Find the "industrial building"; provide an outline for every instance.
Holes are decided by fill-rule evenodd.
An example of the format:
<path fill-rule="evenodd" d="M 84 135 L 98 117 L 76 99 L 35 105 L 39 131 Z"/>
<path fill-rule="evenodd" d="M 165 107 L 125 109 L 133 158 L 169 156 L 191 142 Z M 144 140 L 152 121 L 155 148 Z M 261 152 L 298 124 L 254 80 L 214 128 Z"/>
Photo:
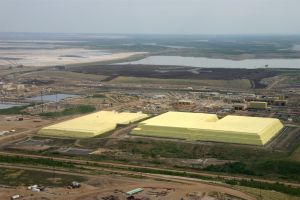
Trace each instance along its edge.
<path fill-rule="evenodd" d="M 131 131 L 133 135 L 158 137 L 167 138 L 173 138 L 191 140 L 222 142 L 256 145 L 264 145 L 279 132 L 284 127 L 278 119 L 254 117 L 234 116 L 229 115 L 219 120 L 216 114 L 212 114 L 177 112 L 168 112 L 156 117 L 140 122 L 139 126 Z"/>
<path fill-rule="evenodd" d="M 284 95 L 279 95 L 281 96 L 266 96 L 254 97 L 252 96 L 246 97 L 246 101 L 251 102 L 266 102 L 268 106 L 269 105 L 286 106 L 288 102 L 288 101 Z"/>
<path fill-rule="evenodd" d="M 113 130 L 119 125 L 124 125 L 141 120 L 149 116 L 140 112 L 138 113 L 132 113 L 124 112 L 120 113 L 113 111 L 102 111 L 94 113 L 88 115 L 69 120 L 64 122 L 49 126 L 44 128 L 39 131 L 39 134 L 54 136 L 73 137 L 78 138 L 82 138 L 93 137 Z"/>
<path fill-rule="evenodd" d="M 246 104 L 236 103 L 235 102 L 232 106 L 234 110 L 245 110 L 246 108 Z"/>
<path fill-rule="evenodd" d="M 262 109 L 266 110 L 268 107 L 268 106 L 267 102 L 252 101 L 250 103 L 249 101 L 248 109 Z"/>

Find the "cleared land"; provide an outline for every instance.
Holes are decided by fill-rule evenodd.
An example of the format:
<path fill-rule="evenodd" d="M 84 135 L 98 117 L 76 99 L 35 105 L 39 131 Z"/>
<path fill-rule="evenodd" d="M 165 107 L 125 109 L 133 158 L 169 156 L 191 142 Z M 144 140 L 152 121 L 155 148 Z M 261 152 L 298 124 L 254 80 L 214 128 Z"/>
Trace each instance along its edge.
<path fill-rule="evenodd" d="M 80 117 L 60 123 L 50 126 L 44 128 L 39 131 L 39 134 L 56 136 L 73 137 L 83 138 L 88 137 L 93 137 L 113 130 L 119 125 L 125 125 L 148 117 L 148 115 L 141 113 L 128 113 L 124 112 L 120 113 L 113 111 L 102 111 Z"/>
<path fill-rule="evenodd" d="M 169 82 L 183 84 L 199 83 L 211 85 L 215 83 L 220 86 L 224 86 L 234 87 L 251 88 L 249 87 L 262 88 L 266 86 L 260 83 L 260 81 L 265 78 L 276 76 L 278 74 L 276 70 L 260 69 L 224 69 L 220 68 L 210 69 L 206 69 L 191 67 L 176 66 L 148 65 L 95 65 L 70 68 L 70 71 L 89 74 L 97 74 L 111 77 L 106 80 L 112 80 L 117 82 L 132 82 L 143 81 L 150 82 L 167 83 Z M 130 77 L 128 79 L 122 77 Z"/>
<path fill-rule="evenodd" d="M 223 185 L 214 185 L 187 179 L 186 180 L 170 176 L 166 176 L 166 179 L 162 176 L 145 177 L 142 179 L 137 176 L 134 178 L 113 175 L 109 176 L 96 174 L 92 175 L 81 173 L 75 173 L 56 170 L 55 178 L 53 172 L 51 169 L 31 169 L 26 166 L 24 170 L 16 166 L 10 166 L 4 170 L 12 172 L 11 176 L 22 177 L 22 174 L 34 174 L 27 179 L 23 184 L 33 183 L 40 179 L 37 176 L 42 174 L 45 178 L 44 182 L 42 183 L 45 187 L 44 191 L 33 193 L 21 184 L 16 187 L 0 187 L 0 199 L 7 199 L 11 196 L 17 193 L 26 198 L 35 199 L 61 199 L 80 200 L 103 199 L 116 199 L 125 200 L 129 196 L 125 193 L 135 188 L 143 188 L 143 191 L 135 195 L 136 198 L 145 199 L 160 199 L 164 200 L 182 198 L 191 200 L 199 197 L 203 197 L 214 200 L 219 198 L 213 198 L 215 194 L 230 197 L 235 200 L 254 200 L 256 199 L 252 196 L 234 189 L 229 188 Z M 64 183 L 70 182 L 74 180 L 81 181 L 82 186 L 77 189 L 67 189 L 67 187 L 49 187 L 60 185 L 51 183 L 52 182 L 61 182 L 63 178 L 67 178 Z M 6 179 L 14 181 L 13 177 Z M 19 183 L 22 183 L 22 178 Z"/>
<path fill-rule="evenodd" d="M 24 49 L 15 49 L 5 48 L 6 46 L 2 44 L 3 48 L 0 51 L 1 56 L 0 61 L 0 66 L 18 66 L 18 65 L 39 67 L 59 65 L 63 65 L 83 63 L 88 63 L 108 61 L 119 60 L 126 59 L 136 55 L 143 54 L 139 52 L 113 53 L 106 52 L 102 50 L 94 50 L 82 48 L 70 48 L 58 45 L 54 45 L 55 48 L 38 48 L 36 49 L 28 47 Z"/>
<path fill-rule="evenodd" d="M 85 81 L 100 81 L 108 77 L 104 76 L 91 74 L 85 74 L 72 72 L 64 71 L 60 71 L 47 70 L 43 71 L 37 71 L 25 73 L 20 75 L 21 80 L 26 78 L 27 82 L 31 79 L 32 80 L 45 80 L 43 81 L 51 80 L 54 82 L 62 82 L 66 83 L 68 82 L 84 80 Z"/>
<path fill-rule="evenodd" d="M 192 113 L 180 112 L 168 112 L 166 113 L 140 123 L 139 126 L 132 131 L 133 135 L 160 137 L 173 138 L 192 140 L 197 140 L 221 142 L 237 143 L 241 144 L 264 145 L 272 138 L 284 127 L 278 119 L 253 117 L 237 116 L 227 116 L 220 120 L 219 121 L 217 116 L 213 114 Z"/>
<path fill-rule="evenodd" d="M 226 80 L 203 80 L 175 79 L 168 79 L 150 78 L 130 77 L 126 77 L 120 76 L 109 82 L 112 83 L 118 83 L 145 84 L 160 84 L 185 85 L 198 85 L 202 86 L 227 87 L 235 88 L 238 87 L 242 89 L 247 89 L 251 88 L 251 83 L 250 81 L 246 79 Z"/>

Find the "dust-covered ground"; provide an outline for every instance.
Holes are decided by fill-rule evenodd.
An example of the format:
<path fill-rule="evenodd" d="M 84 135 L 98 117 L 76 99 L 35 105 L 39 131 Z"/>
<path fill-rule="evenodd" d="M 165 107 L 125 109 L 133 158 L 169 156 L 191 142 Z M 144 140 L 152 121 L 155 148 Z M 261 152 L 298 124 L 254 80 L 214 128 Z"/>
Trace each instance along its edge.
<path fill-rule="evenodd" d="M 222 185 L 216 185 L 204 183 L 180 180 L 176 181 L 173 180 L 167 181 L 137 178 L 132 178 L 114 175 L 110 176 L 104 175 L 99 176 L 91 176 L 81 183 L 81 188 L 73 189 L 67 186 L 51 186 L 43 185 L 44 190 L 40 192 L 33 192 L 27 189 L 28 185 L 18 186 L 0 186 L 0 200 L 8 199 L 13 195 L 19 194 L 23 199 L 32 200 L 37 199 L 66 200 L 64 199 L 73 200 L 100 200 L 104 199 L 125 200 L 130 196 L 125 193 L 136 188 L 142 188 L 143 191 L 133 195 L 134 199 L 155 200 L 153 199 L 168 200 L 185 199 L 187 200 L 196 199 L 217 200 L 226 197 L 235 200 L 252 200 L 256 199 L 254 196 L 238 191 Z M 45 178 L 53 182 L 61 182 L 60 178 L 61 174 L 56 174 L 55 178 L 46 176 Z M 76 176 L 68 175 L 67 179 L 70 181 L 72 178 L 76 181 Z M 16 171 L 14 175 L 17 175 L 25 172 L 21 169 L 20 171 Z"/>
<path fill-rule="evenodd" d="M 128 58 L 135 55 L 140 54 L 136 52 L 118 53 L 111 53 L 106 51 L 100 50 L 94 50 L 82 48 L 53 48 L 49 49 L 43 48 L 43 49 L 29 48 L 21 49 L 0 48 L 0 66 L 6 67 L 9 66 L 30 66 L 39 67 L 48 66 L 63 65 L 85 63 L 89 63 L 107 61 L 118 60 Z"/>

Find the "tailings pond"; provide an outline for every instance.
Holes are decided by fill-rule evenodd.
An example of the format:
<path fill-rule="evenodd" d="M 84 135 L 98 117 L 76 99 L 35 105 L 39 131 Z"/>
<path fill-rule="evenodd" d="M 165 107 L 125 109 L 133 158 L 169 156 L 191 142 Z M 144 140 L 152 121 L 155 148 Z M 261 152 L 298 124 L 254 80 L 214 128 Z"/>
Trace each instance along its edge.
<path fill-rule="evenodd" d="M 59 101 L 69 98 L 79 97 L 79 95 L 67 94 L 59 93 L 61 94 L 54 94 L 39 96 L 29 98 L 25 99 L 28 101 L 37 102 L 42 102 L 42 101 L 46 102 Z"/>
<path fill-rule="evenodd" d="M 2 102 L 4 103 L 0 103 L 0 109 L 6 109 L 18 106 L 23 106 L 27 104 L 16 104 L 12 102 Z"/>
<path fill-rule="evenodd" d="M 200 57 L 192 57 L 170 56 L 151 56 L 141 60 L 124 63 L 119 64 L 132 64 L 155 65 L 167 65 L 186 66 L 206 68 L 247 68 L 251 69 L 260 68 L 265 68 L 266 66 L 269 68 L 300 68 L 300 59 L 254 59 L 238 60 L 216 59 Z"/>

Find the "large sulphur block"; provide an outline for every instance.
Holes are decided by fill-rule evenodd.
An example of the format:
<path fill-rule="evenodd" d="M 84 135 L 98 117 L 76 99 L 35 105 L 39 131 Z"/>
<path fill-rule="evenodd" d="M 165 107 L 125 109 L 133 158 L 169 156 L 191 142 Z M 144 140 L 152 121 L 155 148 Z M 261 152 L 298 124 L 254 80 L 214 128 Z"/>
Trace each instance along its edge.
<path fill-rule="evenodd" d="M 81 138 L 93 137 L 113 130 L 119 125 L 124 125 L 141 120 L 149 116 L 140 112 L 136 113 L 123 112 L 119 113 L 114 111 L 101 111 L 87 115 L 56 124 L 43 128 L 39 132 L 39 134 L 54 136 L 70 137 Z"/>
<path fill-rule="evenodd" d="M 168 112 L 158 116 L 139 123 L 138 127 L 132 130 L 133 135 L 147 136 L 167 138 L 175 138 L 180 139 L 193 140 L 234 143 L 256 145 L 264 145 L 279 132 L 283 127 L 282 123 L 277 119 L 271 118 L 250 117 L 240 116 L 227 116 L 219 120 L 216 114 L 212 114 L 179 112 Z"/>

